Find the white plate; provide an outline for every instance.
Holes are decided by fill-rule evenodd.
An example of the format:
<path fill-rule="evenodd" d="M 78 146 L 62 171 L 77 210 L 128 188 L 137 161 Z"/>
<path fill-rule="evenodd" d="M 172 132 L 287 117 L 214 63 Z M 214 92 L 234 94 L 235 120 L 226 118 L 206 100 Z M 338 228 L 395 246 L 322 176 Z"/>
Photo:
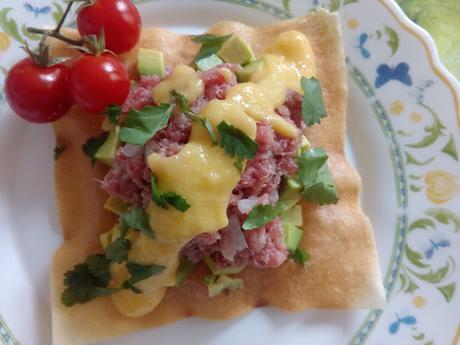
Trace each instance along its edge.
<path fill-rule="evenodd" d="M 180 32 L 197 33 L 219 20 L 237 20 L 253 25 L 264 24 L 302 14 L 315 5 L 339 8 L 343 25 L 350 89 L 347 152 L 363 179 L 362 205 L 374 226 L 386 291 L 390 302 L 384 311 L 309 311 L 291 314 L 269 309 L 256 310 L 245 316 L 230 321 L 218 322 L 190 319 L 157 329 L 142 332 L 104 344 L 254 344 L 397 344 L 444 345 L 457 344 L 460 336 L 460 274 L 456 266 L 460 259 L 460 165 L 458 159 L 460 135 L 460 112 L 458 83 L 441 67 L 430 36 L 408 21 L 394 3 L 382 0 L 282 1 L 234 0 L 212 1 L 161 1 L 138 1 L 145 25 L 163 26 Z M 59 227 L 56 215 L 52 172 L 54 139 L 50 126 L 33 126 L 18 120 L 3 102 L 0 108 L 0 260 L 2 267 L 0 282 L 0 342 L 6 344 L 50 344 L 50 324 L 48 267 L 52 253 L 60 242 Z M 0 32 L 0 68 L 7 68 L 22 55 L 18 48 L 23 37 L 22 25 L 52 25 L 54 15 L 62 6 L 61 2 L 31 1 L 3 0 L 0 10 L 0 28 L 11 35 Z"/>

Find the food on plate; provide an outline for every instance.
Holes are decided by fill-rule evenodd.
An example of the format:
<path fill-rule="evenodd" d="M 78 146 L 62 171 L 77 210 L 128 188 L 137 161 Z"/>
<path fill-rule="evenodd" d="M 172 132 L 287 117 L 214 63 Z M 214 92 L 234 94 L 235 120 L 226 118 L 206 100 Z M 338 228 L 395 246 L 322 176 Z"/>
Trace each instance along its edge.
<path fill-rule="evenodd" d="M 57 140 L 66 147 L 56 164 L 56 187 L 63 233 L 65 242 L 55 255 L 52 266 L 53 312 L 53 335 L 56 343 L 93 341 L 191 316 L 219 319 L 237 316 L 259 306 L 271 306 L 293 311 L 308 308 L 333 308 L 380 307 L 384 300 L 371 226 L 358 205 L 359 178 L 345 160 L 343 147 L 346 95 L 345 70 L 337 17 L 321 10 L 299 19 L 260 28 L 251 28 L 238 23 L 226 22 L 212 27 L 208 35 L 188 36 L 175 34 L 163 29 L 144 29 L 138 48 L 122 58 L 135 80 L 126 101 L 122 106 L 108 109 L 106 120 L 90 116 L 76 108 L 55 124 Z M 243 55 L 241 59 L 225 52 L 232 41 Z M 63 44 L 53 43 L 54 54 L 62 54 Z M 78 281 L 91 282 L 82 289 Z M 244 61 L 245 66 L 225 60 Z M 87 158 L 81 151 L 82 144 L 86 148 Z"/>
<path fill-rule="evenodd" d="M 54 124 L 58 155 L 55 164 L 56 195 L 64 242 L 55 254 L 51 268 L 53 338 L 54 344 L 84 344 L 193 316 L 215 319 L 235 317 L 257 307 L 270 306 L 292 311 L 314 308 L 376 308 L 385 303 L 371 225 L 359 206 L 359 177 L 345 159 L 343 147 L 347 90 L 343 51 L 338 17 L 323 10 L 309 13 L 306 17 L 254 29 L 237 22 L 221 22 L 202 35 L 181 35 L 159 28 L 145 29 L 130 41 L 134 49 L 118 57 L 104 50 L 104 35 L 114 36 L 114 32 L 96 25 L 101 15 L 100 8 L 118 1 L 97 1 L 79 12 L 79 20 L 91 22 L 99 33 L 81 37 L 73 30 L 60 31 L 60 27 L 47 33 L 51 38 L 41 43 L 42 50 L 50 43 L 52 59 L 66 56 L 69 60 L 62 66 L 69 75 L 64 84 L 76 105 Z M 68 42 L 76 42 L 80 50 L 69 47 Z"/>

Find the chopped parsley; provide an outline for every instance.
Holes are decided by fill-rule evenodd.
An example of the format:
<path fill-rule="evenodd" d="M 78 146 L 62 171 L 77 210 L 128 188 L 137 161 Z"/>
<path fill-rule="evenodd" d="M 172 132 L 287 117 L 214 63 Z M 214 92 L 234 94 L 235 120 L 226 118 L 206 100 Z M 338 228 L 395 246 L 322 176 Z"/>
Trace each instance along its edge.
<path fill-rule="evenodd" d="M 118 105 L 114 104 L 106 107 L 105 115 L 106 115 L 108 119 L 111 124 L 116 125 L 119 123 L 119 119 L 122 113 L 121 111 L 121 107 Z"/>
<path fill-rule="evenodd" d="M 258 144 L 238 128 L 232 125 L 225 121 L 221 121 L 217 127 L 217 129 L 221 137 L 221 141 L 220 145 L 231 158 L 236 156 L 237 160 L 234 164 L 237 169 L 241 172 L 243 169 L 243 160 L 246 159 L 250 160 L 254 157 L 256 153 L 258 148 Z"/>
<path fill-rule="evenodd" d="M 188 208 L 189 210 L 190 206 L 184 197 L 174 192 L 167 192 L 162 194 L 162 196 L 166 202 L 178 210 L 182 212 L 185 212 Z"/>
<path fill-rule="evenodd" d="M 295 262 L 300 264 L 305 267 L 309 260 L 310 260 L 310 256 L 309 253 L 308 253 L 299 246 L 295 251 L 291 252 L 290 251 L 290 256 Z"/>
<path fill-rule="evenodd" d="M 174 192 L 170 192 L 160 193 L 157 183 L 156 177 L 153 174 L 151 177 L 151 187 L 152 201 L 160 207 L 166 209 L 168 204 L 180 211 L 184 212 L 190 208 L 191 206 L 184 197 Z"/>
<path fill-rule="evenodd" d="M 320 123 L 322 118 L 327 116 L 325 109 L 323 100 L 323 96 L 321 86 L 319 81 L 313 77 L 309 78 L 301 77 L 301 86 L 303 90 L 302 109 L 303 120 L 307 126 Z"/>
<path fill-rule="evenodd" d="M 218 36 L 210 34 L 205 34 L 201 35 L 192 36 L 192 41 L 196 43 L 202 43 L 201 47 L 195 59 L 195 64 L 199 65 L 201 61 L 206 59 L 213 55 L 218 53 L 223 43 L 231 37 L 231 35 Z"/>
<path fill-rule="evenodd" d="M 64 273 L 64 284 L 66 287 L 61 296 L 61 302 L 66 306 L 71 306 L 78 303 L 85 303 L 97 297 L 109 295 L 108 291 L 104 290 L 107 286 L 111 278 L 109 270 L 109 262 L 103 255 L 91 255 L 93 256 L 88 256 L 85 262 L 75 265 L 73 269 Z"/>
<path fill-rule="evenodd" d="M 148 216 L 143 208 L 135 207 L 130 210 L 120 215 L 122 227 L 125 223 L 127 227 L 134 229 L 132 230 L 140 231 L 146 236 L 153 239 L 155 238 L 154 232 L 150 225 Z"/>
<path fill-rule="evenodd" d="M 126 266 L 127 266 L 128 271 L 131 275 L 128 281 L 130 285 L 133 285 L 152 276 L 159 274 L 165 270 L 166 266 L 156 265 L 144 265 L 132 262 L 127 262 Z"/>
<path fill-rule="evenodd" d="M 85 155 L 89 157 L 91 161 L 91 163 L 94 167 L 96 160 L 95 156 L 100 147 L 103 145 L 107 138 L 109 134 L 109 132 L 103 132 L 100 136 L 96 137 L 92 137 L 88 139 L 86 143 L 82 145 L 82 149 Z"/>
<path fill-rule="evenodd" d="M 307 201 L 319 204 L 319 205 L 330 204 L 334 204 L 338 202 L 338 198 L 336 188 L 329 171 L 327 163 L 328 156 L 325 150 L 321 148 L 309 148 L 311 149 L 302 151 L 298 159 L 299 175 L 303 188 L 301 192 L 302 197 Z"/>
<path fill-rule="evenodd" d="M 265 205 L 259 205 L 253 208 L 246 219 L 242 226 L 243 230 L 251 230 L 262 227 L 274 219 L 282 213 L 287 207 L 283 202 L 279 202 L 274 206 L 269 204 Z"/>
<path fill-rule="evenodd" d="M 140 110 L 131 109 L 128 113 L 125 123 L 120 132 L 120 139 L 124 142 L 136 145 L 143 145 L 157 133 L 157 132 L 166 127 L 174 106 L 173 104 L 161 104 L 158 106 L 146 106 Z"/>
<path fill-rule="evenodd" d="M 186 96 L 179 93 L 173 90 L 171 94 L 176 101 L 180 108 L 182 113 L 188 117 L 192 121 L 196 123 L 200 123 L 204 127 L 208 133 L 214 145 L 218 144 L 217 136 L 214 129 L 211 124 L 207 118 L 198 116 L 191 108 L 188 100 Z"/>
<path fill-rule="evenodd" d="M 196 264 L 190 260 L 187 256 L 183 256 L 182 258 L 181 256 L 180 262 L 178 268 L 176 272 L 176 286 L 181 286 L 191 272 L 195 266 Z"/>
<path fill-rule="evenodd" d="M 65 150 L 65 146 L 64 145 L 57 143 L 54 149 L 54 159 L 55 161 L 58 160 L 61 155 L 64 151 Z"/>
<path fill-rule="evenodd" d="M 142 293 L 140 289 L 133 285 L 154 275 L 156 275 L 164 271 L 165 267 L 158 265 L 143 265 L 132 262 L 127 262 L 126 265 L 131 277 L 120 286 L 122 287 L 108 287 L 111 277 L 109 266 L 111 261 L 103 255 L 92 255 L 87 257 L 86 262 L 75 265 L 73 269 L 65 273 L 64 278 L 64 284 L 66 287 L 61 296 L 61 302 L 66 306 L 72 306 L 78 303 L 82 304 L 88 302 L 96 297 L 109 296 L 123 289 L 129 289 L 136 293 Z"/>
<path fill-rule="evenodd" d="M 105 255 L 107 259 L 108 260 L 112 262 L 119 263 L 123 262 L 123 261 L 127 260 L 128 254 L 128 252 L 131 247 L 131 242 L 127 239 L 124 238 L 124 236 L 120 236 L 119 238 L 114 241 L 109 245 L 105 248 Z"/>

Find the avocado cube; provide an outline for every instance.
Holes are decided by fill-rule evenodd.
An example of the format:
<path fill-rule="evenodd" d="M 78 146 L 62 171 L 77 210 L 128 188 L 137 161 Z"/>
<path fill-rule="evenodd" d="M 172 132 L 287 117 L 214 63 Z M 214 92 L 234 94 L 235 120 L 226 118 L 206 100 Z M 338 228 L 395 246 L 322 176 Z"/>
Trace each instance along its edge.
<path fill-rule="evenodd" d="M 214 67 L 223 63 L 223 61 L 215 54 L 213 54 L 209 56 L 200 60 L 196 61 L 196 67 L 201 71 L 209 70 L 210 69 Z"/>
<path fill-rule="evenodd" d="M 156 50 L 150 49 L 140 48 L 138 52 L 137 64 L 137 68 L 140 75 L 156 75 L 161 76 L 165 73 L 164 57 L 163 52 Z"/>
<path fill-rule="evenodd" d="M 106 140 L 102 146 L 98 150 L 95 155 L 96 159 L 105 165 L 111 167 L 115 158 L 116 151 L 120 143 L 119 134 L 120 130 L 120 126 L 116 126 L 110 131 Z"/>
<path fill-rule="evenodd" d="M 284 239 L 289 252 L 294 252 L 298 247 L 303 233 L 301 229 L 291 224 L 282 222 L 282 226 L 283 224 L 284 235 Z"/>
<path fill-rule="evenodd" d="M 281 187 L 280 200 L 296 200 L 300 199 L 300 193 L 302 189 L 302 185 L 301 184 L 295 177 L 291 176 L 289 176 L 282 181 Z"/>
<path fill-rule="evenodd" d="M 303 224 L 302 207 L 299 205 L 295 205 L 295 206 L 288 210 L 282 213 L 281 213 L 280 217 L 282 222 L 284 223 L 288 223 L 295 226 L 302 226 Z"/>
<path fill-rule="evenodd" d="M 224 274 L 217 276 L 213 275 L 209 275 L 205 277 L 205 282 L 208 288 L 208 294 L 210 298 L 212 298 L 218 295 L 225 290 L 229 290 L 231 291 L 241 289 L 244 287 L 244 283 L 242 279 L 238 278 L 232 278 Z"/>
<path fill-rule="evenodd" d="M 249 44 L 244 40 L 240 37 L 236 35 L 232 35 L 229 39 L 224 42 L 221 48 L 218 52 L 219 57 L 223 59 L 225 62 L 237 64 L 244 65 L 254 60 L 255 56 Z"/>
<path fill-rule="evenodd" d="M 108 210 L 118 215 L 120 215 L 128 211 L 129 206 L 130 205 L 115 197 L 111 196 L 106 200 L 106 201 L 104 205 L 104 209 Z"/>
<path fill-rule="evenodd" d="M 246 82 L 250 81 L 251 76 L 263 66 L 263 59 L 259 59 L 254 61 L 253 61 L 248 64 L 244 66 L 242 70 L 236 72 L 236 74 L 238 82 Z"/>
<path fill-rule="evenodd" d="M 203 258 L 203 260 L 206 264 L 212 273 L 212 274 L 216 275 L 225 274 L 236 274 L 241 272 L 245 267 L 243 266 L 231 266 L 224 268 L 219 268 L 212 259 L 208 256 Z"/>

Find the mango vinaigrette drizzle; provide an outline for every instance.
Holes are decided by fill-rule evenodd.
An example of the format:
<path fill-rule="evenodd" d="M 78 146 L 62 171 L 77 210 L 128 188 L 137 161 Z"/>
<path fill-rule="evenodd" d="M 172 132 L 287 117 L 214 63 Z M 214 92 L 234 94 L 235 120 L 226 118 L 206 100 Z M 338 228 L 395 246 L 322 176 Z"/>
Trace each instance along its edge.
<path fill-rule="evenodd" d="M 127 259 L 145 265 L 157 264 L 167 267 L 163 272 L 137 283 L 143 293 L 137 295 L 130 290 L 124 290 L 112 296 L 114 304 L 122 314 L 133 317 L 142 316 L 152 311 L 160 302 L 166 293 L 167 287 L 175 285 L 175 276 L 179 261 L 179 252 L 187 242 L 199 234 L 215 232 L 228 225 L 227 208 L 231 193 L 241 177 L 234 165 L 234 159 L 229 157 L 221 147 L 213 144 L 208 134 L 200 124 L 193 123 L 190 140 L 178 154 L 166 158 L 153 152 L 148 158 L 149 167 L 157 179 L 160 192 L 173 191 L 184 197 L 191 206 L 185 213 L 170 207 L 166 210 L 151 202 L 147 211 L 156 239 L 151 239 L 138 232 L 129 231 L 127 236 L 131 241 L 132 246 Z M 225 100 L 212 100 L 202 109 L 200 116 L 206 117 L 215 128 L 223 120 L 240 129 L 253 140 L 256 135 L 256 121 L 267 121 L 278 133 L 291 138 L 298 134 L 298 129 L 275 112 L 285 101 L 287 90 L 291 89 L 302 94 L 300 80 L 301 76 L 310 77 L 315 75 L 315 67 L 314 58 L 309 41 L 304 35 L 296 31 L 281 33 L 266 50 L 263 59 L 263 66 L 253 74 L 248 82 L 238 84 L 229 89 Z M 170 102 L 170 94 L 172 90 L 185 95 L 192 103 L 203 91 L 204 86 L 194 69 L 184 65 L 177 65 L 169 77 L 156 86 L 152 92 L 156 104 Z M 130 276 L 124 263 L 111 265 L 114 286 L 118 286 Z"/>

